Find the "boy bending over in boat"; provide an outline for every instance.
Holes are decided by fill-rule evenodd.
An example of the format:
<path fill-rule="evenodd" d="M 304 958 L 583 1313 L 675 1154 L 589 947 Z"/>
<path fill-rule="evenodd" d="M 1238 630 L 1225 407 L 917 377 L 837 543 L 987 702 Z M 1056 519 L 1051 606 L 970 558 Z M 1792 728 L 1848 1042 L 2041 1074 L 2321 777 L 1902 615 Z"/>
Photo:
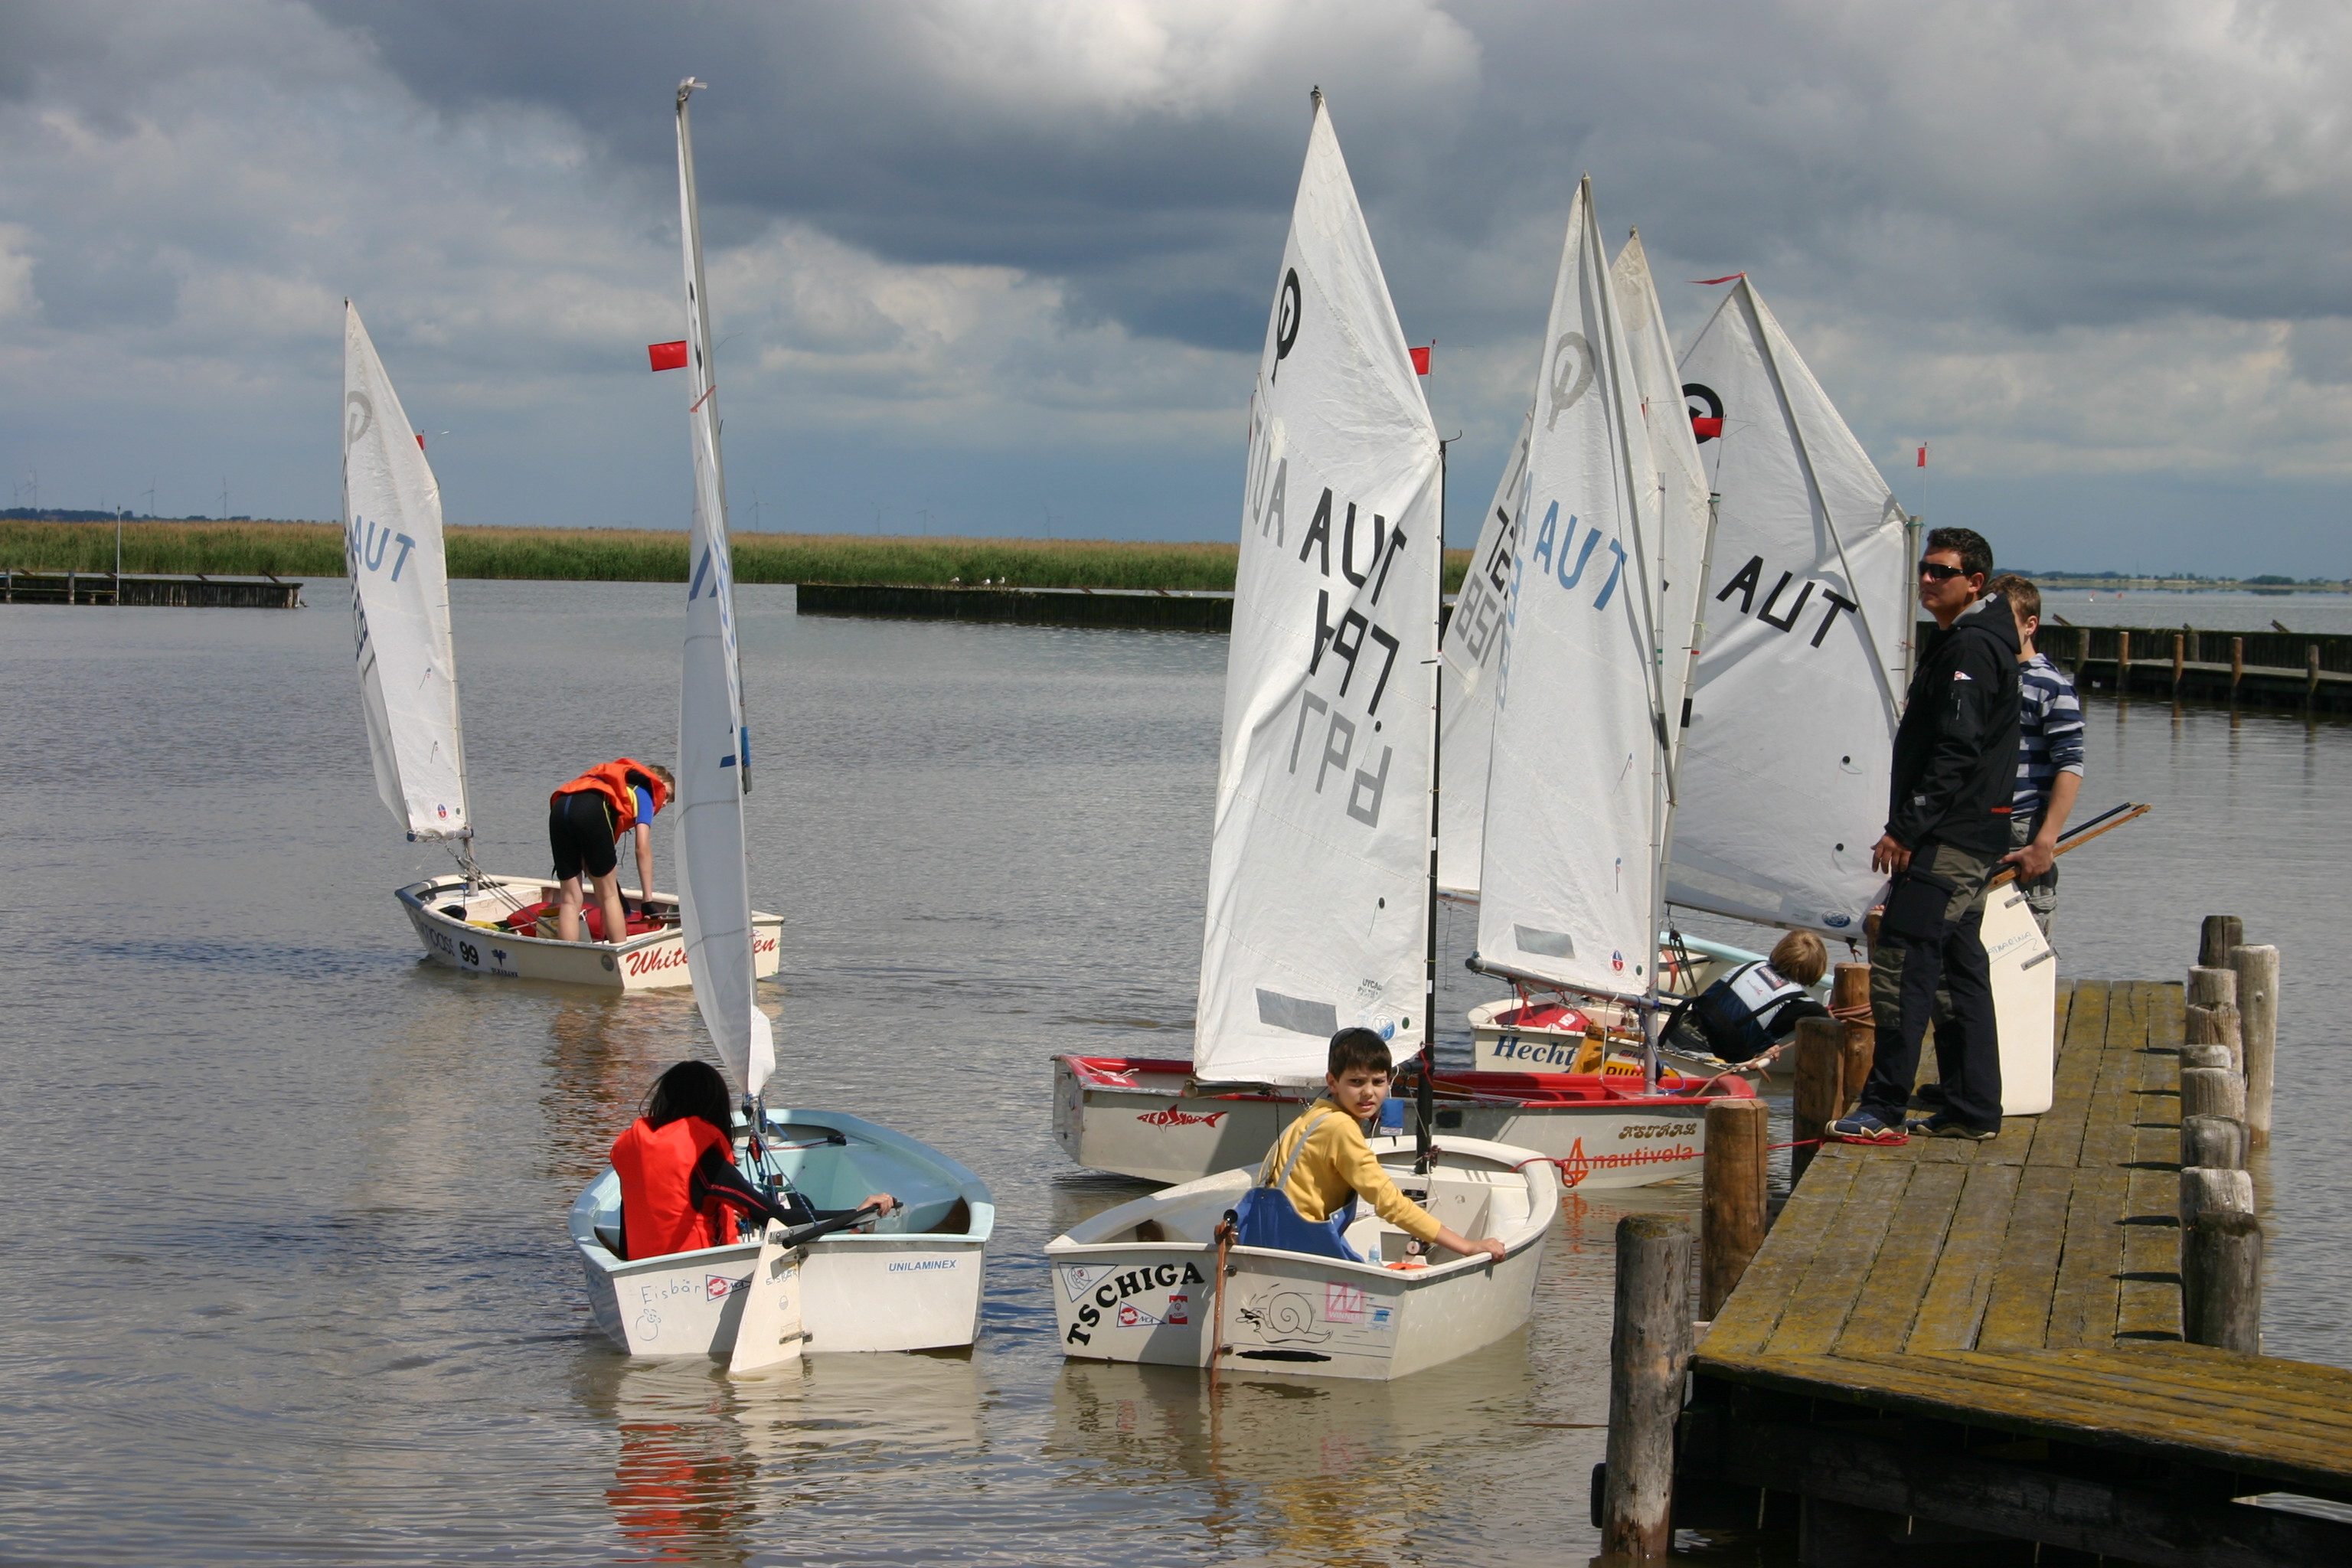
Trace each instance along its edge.
<path fill-rule="evenodd" d="M 1497 1263 L 1505 1258 L 1505 1245 L 1497 1239 L 1466 1240 L 1402 1194 L 1370 1149 L 1363 1123 L 1377 1115 L 1388 1091 L 1393 1068 L 1387 1044 L 1372 1030 L 1356 1026 L 1333 1036 L 1327 1063 L 1327 1092 L 1277 1139 L 1262 1165 L 1257 1184 L 1237 1207 L 1237 1239 L 1243 1244 L 1363 1261 L 1341 1237 L 1357 1215 L 1359 1200 L 1415 1240 L 1465 1255 L 1483 1253 Z"/>
<path fill-rule="evenodd" d="M 651 897 L 654 885 L 650 821 L 667 803 L 677 785 L 667 768 L 624 757 L 590 770 L 551 794 L 549 830 L 555 876 L 561 885 L 555 915 L 559 940 L 576 942 L 583 938 L 583 871 L 590 878 L 601 913 L 604 941 L 617 944 L 628 939 L 627 917 L 618 881 L 617 840 L 633 836 L 642 898 Z"/>
<path fill-rule="evenodd" d="M 746 1178 L 733 1162 L 731 1099 L 724 1078 L 706 1062 L 680 1061 L 663 1073 L 648 1094 L 643 1115 L 614 1142 L 611 1159 L 622 1188 L 620 1258 L 630 1260 L 737 1244 L 735 1212 L 797 1226 L 849 1211 L 814 1210 L 794 1194 L 780 1205 Z M 887 1216 L 897 1205 L 888 1194 L 875 1194 L 859 1205 Z"/>
<path fill-rule="evenodd" d="M 1830 1009 L 1811 998 L 1810 990 L 1828 970 L 1827 948 L 1816 933 L 1801 930 L 1789 931 L 1776 943 L 1767 962 L 1743 963 L 1679 1006 L 1664 1034 L 1667 1043 L 1733 1064 L 1770 1059 L 1806 1017 L 1830 1017 Z"/>

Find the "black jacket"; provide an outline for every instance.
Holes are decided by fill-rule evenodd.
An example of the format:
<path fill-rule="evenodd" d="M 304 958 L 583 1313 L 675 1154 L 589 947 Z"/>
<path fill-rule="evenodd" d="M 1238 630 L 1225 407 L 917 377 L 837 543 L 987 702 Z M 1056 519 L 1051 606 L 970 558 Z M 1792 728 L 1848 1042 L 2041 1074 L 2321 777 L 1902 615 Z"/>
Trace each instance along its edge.
<path fill-rule="evenodd" d="M 1926 639 L 1895 742 L 1887 832 L 1915 854 L 1931 841 L 1998 857 L 2010 849 L 2010 808 L 2014 795 L 2021 710 L 2018 658 L 2020 645 L 2011 614 L 2004 596 L 1991 594 Z"/>

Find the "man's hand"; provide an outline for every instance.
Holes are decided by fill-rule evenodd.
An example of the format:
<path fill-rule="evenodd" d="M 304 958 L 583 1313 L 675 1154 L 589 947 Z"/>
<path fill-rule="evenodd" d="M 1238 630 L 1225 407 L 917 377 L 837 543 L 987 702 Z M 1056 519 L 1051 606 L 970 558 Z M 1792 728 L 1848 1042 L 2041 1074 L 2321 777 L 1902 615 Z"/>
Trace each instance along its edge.
<path fill-rule="evenodd" d="M 2030 881 L 2047 874 L 2055 862 L 2055 842 L 2046 842 L 2038 837 L 2025 846 L 2010 852 L 2002 858 L 2001 865 L 2016 865 L 2020 881 Z"/>
<path fill-rule="evenodd" d="M 1886 833 L 1874 844 L 1872 850 L 1871 863 L 1873 870 L 1888 875 L 1898 875 L 1906 870 L 1913 853 L 1895 838 L 1891 833 Z"/>

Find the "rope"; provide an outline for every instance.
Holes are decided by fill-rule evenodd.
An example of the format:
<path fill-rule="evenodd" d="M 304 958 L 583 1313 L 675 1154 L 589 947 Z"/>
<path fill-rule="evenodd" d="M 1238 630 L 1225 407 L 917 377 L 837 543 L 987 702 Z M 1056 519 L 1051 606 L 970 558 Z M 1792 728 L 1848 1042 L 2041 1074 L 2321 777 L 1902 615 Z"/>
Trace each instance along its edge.
<path fill-rule="evenodd" d="M 1212 1411 L 1216 1410 L 1222 1359 L 1225 1352 L 1223 1327 L 1229 1271 L 1228 1256 L 1235 1237 L 1235 1220 L 1231 1211 L 1216 1226 L 1215 1286 L 1210 1386 Z"/>
<path fill-rule="evenodd" d="M 1801 1147 L 1816 1146 L 1823 1142 L 1825 1139 L 1818 1138 L 1792 1141 L 1788 1142 L 1777 1143 L 1768 1145 L 1768 1152 Z"/>

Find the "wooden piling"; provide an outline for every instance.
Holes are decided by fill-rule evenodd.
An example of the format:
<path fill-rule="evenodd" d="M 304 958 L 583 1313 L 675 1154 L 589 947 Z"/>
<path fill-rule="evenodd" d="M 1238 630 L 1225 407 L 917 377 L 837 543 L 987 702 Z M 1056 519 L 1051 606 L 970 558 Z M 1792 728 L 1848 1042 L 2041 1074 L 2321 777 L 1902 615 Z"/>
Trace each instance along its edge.
<path fill-rule="evenodd" d="M 1616 1227 L 1616 1273 L 1611 1357 L 1610 1417 L 1602 1489 L 1602 1550 L 1629 1558 L 1664 1558 L 1670 1547 L 1675 1432 L 1690 1351 L 1689 1275 L 1694 1239 L 1685 1222 L 1664 1215 L 1636 1214 L 1621 1218 Z"/>
<path fill-rule="evenodd" d="M 2172 690 L 2177 699 L 2179 692 L 2187 659 L 2186 637 L 2184 634 L 2177 633 L 2173 636 Z"/>
<path fill-rule="evenodd" d="M 2186 1000 L 2189 1005 L 2209 1006 L 2235 1004 L 2236 998 L 2236 975 L 2234 970 L 2227 966 L 2226 952 L 2219 964 L 2192 966 L 2188 973 Z"/>
<path fill-rule="evenodd" d="M 2231 638 L 2231 699 L 2234 701 L 2238 695 L 2243 674 L 2244 665 L 2244 640 L 2242 636 Z"/>
<path fill-rule="evenodd" d="M 2306 664 L 2305 706 L 2307 710 L 2315 707 L 2317 694 L 2320 684 L 2320 649 L 2317 644 L 2307 645 Z"/>
<path fill-rule="evenodd" d="M 2252 1355 L 2260 1353 L 2262 1237 L 2254 1212 L 2252 1176 L 2243 1171 L 2192 1167 L 2182 1171 L 2180 1205 L 2183 1334 L 2189 1342 Z"/>
<path fill-rule="evenodd" d="M 2232 949 L 2242 943 L 2242 922 L 2240 917 L 2226 915 L 2208 915 L 2202 919 L 2197 967 L 2217 969 L 2229 967 Z M 2234 1001 L 2234 994 L 2228 999 Z"/>
<path fill-rule="evenodd" d="M 2184 1119 L 2194 1116 L 2224 1116 L 2242 1122 L 2245 1119 L 2246 1101 L 2243 1078 L 2236 1073 L 2221 1068 L 2187 1068 L 2181 1073 L 2181 1112 Z"/>
<path fill-rule="evenodd" d="M 2244 1170 L 2248 1133 L 2243 1124 L 2225 1117 L 2199 1115 L 2184 1117 L 2181 1128 L 2179 1163 L 2183 1170 L 2194 1168 Z"/>
<path fill-rule="evenodd" d="M 2243 1073 L 2241 1018 L 2237 1008 L 2227 1004 L 2210 1006 L 2191 1005 L 2185 1009 L 2185 1043 L 2195 1046 L 2219 1046 L 2227 1049 L 2226 1065 L 2234 1072 Z"/>
<path fill-rule="evenodd" d="M 1703 1180 L 1699 1320 L 1708 1321 L 1735 1288 L 1765 1239 L 1769 1110 L 1759 1099 L 1715 1100 L 1706 1107 Z"/>
<path fill-rule="evenodd" d="M 2191 1068 L 2214 1068 L 2232 1072 L 2238 1071 L 2231 1049 L 2225 1044 L 2216 1041 L 2189 1045 L 2185 1044 L 2181 1047 L 2179 1066 L 2184 1070 Z"/>
<path fill-rule="evenodd" d="M 2131 638 L 2128 629 L 2118 632 L 2118 645 L 2116 690 L 2119 696 L 2128 695 L 2131 660 Z"/>
<path fill-rule="evenodd" d="M 1844 1073 L 1841 1115 L 1853 1108 L 1859 1099 L 1871 1068 L 1874 1054 L 1875 1030 L 1874 1022 L 1867 1017 L 1844 1020 Z M 1842 963 L 1835 965 L 1832 1000 L 1836 1008 L 1866 1008 L 1870 1002 L 1870 966 L 1866 963 Z"/>
<path fill-rule="evenodd" d="M 2237 988 L 2248 1135 L 2252 1147 L 2267 1146 L 2271 1131 L 2280 963 L 2278 948 L 2266 944 L 2254 946 L 2234 945 L 2229 958 L 2238 973 Z"/>
<path fill-rule="evenodd" d="M 1836 1019 L 1809 1018 L 1799 1023 L 1796 1038 L 1796 1075 L 1792 1097 L 1793 1139 L 1791 1181 L 1801 1179 L 1814 1157 L 1820 1141 L 1830 1123 L 1842 1116 L 1844 1082 L 1844 1026 Z"/>

